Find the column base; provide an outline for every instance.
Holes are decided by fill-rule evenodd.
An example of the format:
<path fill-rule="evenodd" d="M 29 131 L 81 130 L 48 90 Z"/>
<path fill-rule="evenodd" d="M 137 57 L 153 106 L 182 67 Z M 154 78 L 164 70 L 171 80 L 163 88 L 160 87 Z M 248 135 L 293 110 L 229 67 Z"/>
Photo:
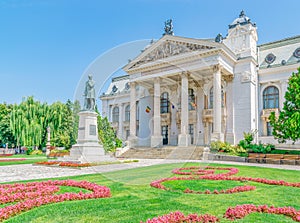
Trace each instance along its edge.
<path fill-rule="evenodd" d="M 223 143 L 224 139 L 224 134 L 222 133 L 212 133 L 211 138 L 211 142 L 218 141 L 222 141 Z"/>
<path fill-rule="evenodd" d="M 162 140 L 162 136 L 151 136 L 151 147 L 154 148 L 158 148 L 162 147 L 163 143 Z"/>
<path fill-rule="evenodd" d="M 171 136 L 170 137 L 170 141 L 169 145 L 176 146 L 178 145 L 178 135 L 173 135 Z"/>
<path fill-rule="evenodd" d="M 197 136 L 196 140 L 196 144 L 197 146 L 201 146 L 204 145 L 204 133 L 198 133 Z"/>
<path fill-rule="evenodd" d="M 235 140 L 234 142 L 235 138 L 233 133 L 227 133 L 226 136 L 226 141 L 232 144 L 235 144 Z"/>
<path fill-rule="evenodd" d="M 136 136 L 129 136 L 128 139 L 128 147 L 131 148 L 136 148 L 136 147 L 138 143 L 138 137 Z"/>
<path fill-rule="evenodd" d="M 187 147 L 191 145 L 191 138 L 189 134 L 180 134 L 178 137 L 178 146 L 183 147 Z"/>

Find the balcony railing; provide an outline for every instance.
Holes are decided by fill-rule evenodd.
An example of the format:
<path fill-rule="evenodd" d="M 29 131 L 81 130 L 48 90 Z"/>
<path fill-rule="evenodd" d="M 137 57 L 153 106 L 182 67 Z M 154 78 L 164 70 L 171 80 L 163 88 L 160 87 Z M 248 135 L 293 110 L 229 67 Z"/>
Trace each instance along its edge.
<path fill-rule="evenodd" d="M 268 119 L 271 113 L 274 112 L 275 112 L 275 116 L 278 117 L 279 115 L 279 108 L 270 108 L 268 109 L 263 109 L 261 115 L 261 119 L 262 119 L 266 121 L 268 121 Z"/>
<path fill-rule="evenodd" d="M 202 117 L 203 121 L 213 121 L 213 109 L 203 109 L 202 112 Z M 227 114 L 226 108 L 222 108 L 222 110 L 221 108 L 222 114 L 223 119 Z"/>
<path fill-rule="evenodd" d="M 277 108 L 272 108 L 268 109 L 263 109 L 262 112 L 262 116 L 271 116 L 269 115 L 273 112 L 275 112 L 275 115 L 279 115 L 279 109 Z"/>

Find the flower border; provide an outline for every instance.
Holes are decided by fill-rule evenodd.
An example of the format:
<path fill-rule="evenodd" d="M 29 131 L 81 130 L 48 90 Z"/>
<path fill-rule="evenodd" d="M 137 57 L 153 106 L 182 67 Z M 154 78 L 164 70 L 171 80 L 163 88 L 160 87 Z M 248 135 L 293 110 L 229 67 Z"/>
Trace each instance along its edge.
<path fill-rule="evenodd" d="M 225 215 L 224 213 L 224 218 L 231 220 L 241 219 L 248 215 L 252 213 L 266 213 L 271 214 L 284 215 L 291 218 L 296 222 L 300 222 L 300 209 L 298 212 L 295 208 L 291 207 L 278 207 L 263 205 L 258 206 L 251 204 L 245 204 L 241 205 L 237 205 L 235 208 L 230 207 L 227 209 Z"/>
<path fill-rule="evenodd" d="M 0 221 L 3 221 L 24 211 L 27 211 L 39 206 L 47 204 L 73 200 L 80 200 L 89 199 L 104 198 L 111 197 L 110 188 L 86 181 L 60 180 L 53 181 L 33 182 L 22 184 L 6 184 L 0 185 L 0 190 L 1 204 L 4 204 L 14 202 L 18 202 L 18 203 L 1 208 L 0 209 Z M 84 193 L 80 191 L 79 193 L 75 193 L 53 194 L 59 190 L 59 186 L 64 186 L 77 187 L 92 191 L 92 193 Z"/>
<path fill-rule="evenodd" d="M 287 182 L 282 180 L 271 180 L 263 178 L 257 178 L 238 176 L 230 176 L 238 173 L 238 169 L 236 168 L 209 167 L 204 167 L 208 169 L 226 170 L 230 170 L 229 172 L 221 174 L 209 174 L 200 176 L 178 177 L 174 176 L 169 178 L 164 178 L 151 182 L 150 185 L 152 187 L 163 190 L 172 191 L 161 183 L 163 182 L 179 180 L 223 180 L 240 181 L 245 182 L 249 181 L 254 182 L 271 185 L 286 186 L 292 187 L 296 187 L 300 188 L 300 182 L 296 183 Z M 238 186 L 230 189 L 222 190 L 218 191 L 216 190 L 212 192 L 208 190 L 204 191 L 205 192 L 191 190 L 188 188 L 186 188 L 183 193 L 209 194 L 218 194 L 223 193 L 228 194 L 248 191 L 255 190 L 256 187 L 252 186 L 246 186 Z M 178 174 L 177 173 L 185 175 L 190 175 L 189 172 L 181 172 L 181 170 L 189 170 L 187 169 L 193 170 L 202 167 L 188 167 L 186 168 L 178 168 L 173 170 L 172 173 Z"/>
<path fill-rule="evenodd" d="M 177 212 L 172 212 L 168 214 L 161 216 L 156 217 L 151 219 L 149 219 L 144 223 L 178 223 L 187 223 L 194 222 L 207 223 L 209 222 L 214 223 L 219 222 L 219 219 L 215 216 L 207 214 L 202 215 L 194 214 L 190 214 L 186 216 L 182 213 L 179 211 L 175 211 Z M 139 223 L 143 223 L 142 221 Z"/>
<path fill-rule="evenodd" d="M 43 161 L 41 162 L 37 162 L 34 164 L 41 165 L 52 166 L 69 167 L 89 167 L 93 165 L 90 163 L 76 163 L 70 162 L 54 161 Z"/>

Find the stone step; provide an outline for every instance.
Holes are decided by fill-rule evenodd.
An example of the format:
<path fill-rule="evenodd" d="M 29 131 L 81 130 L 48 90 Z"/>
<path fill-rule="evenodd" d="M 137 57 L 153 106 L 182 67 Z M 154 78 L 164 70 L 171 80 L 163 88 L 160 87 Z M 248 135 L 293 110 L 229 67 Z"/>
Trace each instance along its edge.
<path fill-rule="evenodd" d="M 128 158 L 153 159 L 169 159 L 190 160 L 198 160 L 202 159 L 202 156 L 204 147 L 195 146 L 187 147 L 174 147 L 166 146 L 168 147 L 156 148 L 136 148 L 130 149 L 124 153 L 119 156 L 120 157 L 124 158 Z"/>

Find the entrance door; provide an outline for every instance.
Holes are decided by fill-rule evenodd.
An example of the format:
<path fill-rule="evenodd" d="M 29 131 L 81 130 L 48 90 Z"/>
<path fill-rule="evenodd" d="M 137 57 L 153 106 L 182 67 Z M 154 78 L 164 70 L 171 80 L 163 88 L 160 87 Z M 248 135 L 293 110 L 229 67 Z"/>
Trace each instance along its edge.
<path fill-rule="evenodd" d="M 194 125 L 193 124 L 189 124 L 188 132 L 189 132 L 191 139 L 191 144 L 194 144 Z"/>
<path fill-rule="evenodd" d="M 163 144 L 164 145 L 168 145 L 168 126 L 166 125 L 167 126 L 162 126 L 161 130 L 162 129 Z"/>

